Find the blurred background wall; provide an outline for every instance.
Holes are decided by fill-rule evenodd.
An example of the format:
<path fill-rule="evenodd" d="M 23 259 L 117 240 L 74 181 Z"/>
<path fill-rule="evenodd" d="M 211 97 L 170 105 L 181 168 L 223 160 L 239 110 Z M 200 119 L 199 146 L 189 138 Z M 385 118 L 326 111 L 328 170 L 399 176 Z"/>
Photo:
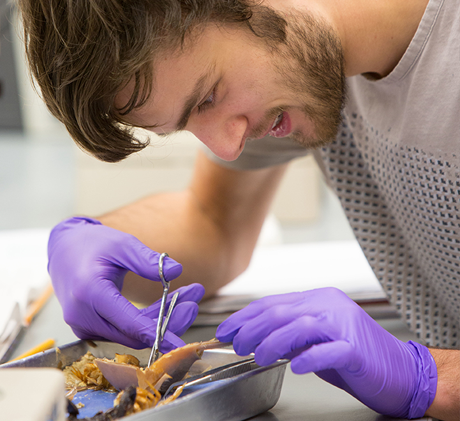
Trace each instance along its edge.
<path fill-rule="evenodd" d="M 11 2 L 0 0 L 1 22 L 0 59 L 0 230 L 42 227 L 51 227 L 62 219 L 75 214 L 95 216 L 123 205 L 146 195 L 161 191 L 182 189 L 187 186 L 193 167 L 196 152 L 200 145 L 198 140 L 188 132 L 179 133 L 166 139 L 153 136 L 150 147 L 118 164 L 102 163 L 80 151 L 72 142 L 63 126 L 49 113 L 32 87 L 26 67 L 21 37 L 21 29 Z M 352 234 L 339 205 L 322 180 L 319 170 L 311 157 L 306 157 L 292 163 L 273 204 L 270 217 L 270 228 L 281 241 L 290 242 L 353 239 Z"/>

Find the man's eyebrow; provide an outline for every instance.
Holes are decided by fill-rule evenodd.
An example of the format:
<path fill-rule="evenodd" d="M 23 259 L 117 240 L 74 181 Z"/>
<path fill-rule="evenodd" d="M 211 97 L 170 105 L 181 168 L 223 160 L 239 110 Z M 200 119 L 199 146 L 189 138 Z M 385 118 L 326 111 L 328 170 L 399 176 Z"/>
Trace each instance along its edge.
<path fill-rule="evenodd" d="M 213 73 L 215 66 L 213 65 L 207 70 L 205 74 L 198 79 L 192 91 L 188 96 L 185 101 L 176 130 L 183 130 L 187 124 L 193 108 L 197 105 L 201 98 L 201 95 L 203 95 L 203 90 L 206 86 Z"/>

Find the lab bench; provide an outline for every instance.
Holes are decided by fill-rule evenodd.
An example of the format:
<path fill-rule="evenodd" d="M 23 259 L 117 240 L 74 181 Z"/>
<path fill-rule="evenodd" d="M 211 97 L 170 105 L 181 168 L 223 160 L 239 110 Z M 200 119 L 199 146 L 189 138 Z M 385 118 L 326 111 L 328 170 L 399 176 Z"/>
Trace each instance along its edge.
<path fill-rule="evenodd" d="M 278 403 L 269 411 L 252 418 L 252 420 L 281 421 L 319 420 L 324 421 L 346 420 L 361 421 L 374 421 L 394 420 L 394 418 L 383 416 L 368 408 L 346 393 L 322 380 L 313 374 L 301 375 L 294 375 L 288 365 L 280 397 Z M 26 332 L 21 342 L 15 351 L 13 357 L 20 355 L 48 338 L 54 338 L 58 347 L 71 342 L 77 339 L 68 325 L 64 322 L 61 309 L 54 294 Z M 378 320 L 381 325 L 400 339 L 406 341 L 415 339 L 415 337 L 400 320 L 394 319 Z M 216 327 L 192 327 L 181 337 L 187 342 L 192 342 L 211 339 L 215 336 Z"/>

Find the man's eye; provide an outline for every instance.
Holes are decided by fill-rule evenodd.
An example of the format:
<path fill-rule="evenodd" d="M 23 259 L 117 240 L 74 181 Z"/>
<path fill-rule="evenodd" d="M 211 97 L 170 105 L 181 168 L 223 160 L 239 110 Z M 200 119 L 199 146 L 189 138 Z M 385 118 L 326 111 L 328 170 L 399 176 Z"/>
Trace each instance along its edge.
<path fill-rule="evenodd" d="M 215 104 L 215 87 L 212 92 L 209 96 L 209 97 L 200 104 L 197 106 L 198 112 L 199 113 L 203 111 L 209 107 Z"/>

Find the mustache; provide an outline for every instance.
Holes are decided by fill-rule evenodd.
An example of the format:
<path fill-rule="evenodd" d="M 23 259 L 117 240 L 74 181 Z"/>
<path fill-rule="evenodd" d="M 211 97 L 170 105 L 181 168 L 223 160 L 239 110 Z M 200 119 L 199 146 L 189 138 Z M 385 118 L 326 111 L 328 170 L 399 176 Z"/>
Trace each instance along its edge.
<path fill-rule="evenodd" d="M 269 130 L 275 119 L 282 113 L 286 110 L 286 107 L 281 106 L 275 107 L 267 111 L 264 116 L 254 127 L 249 134 L 248 140 L 252 140 L 260 138 L 266 134 L 267 130 Z"/>

